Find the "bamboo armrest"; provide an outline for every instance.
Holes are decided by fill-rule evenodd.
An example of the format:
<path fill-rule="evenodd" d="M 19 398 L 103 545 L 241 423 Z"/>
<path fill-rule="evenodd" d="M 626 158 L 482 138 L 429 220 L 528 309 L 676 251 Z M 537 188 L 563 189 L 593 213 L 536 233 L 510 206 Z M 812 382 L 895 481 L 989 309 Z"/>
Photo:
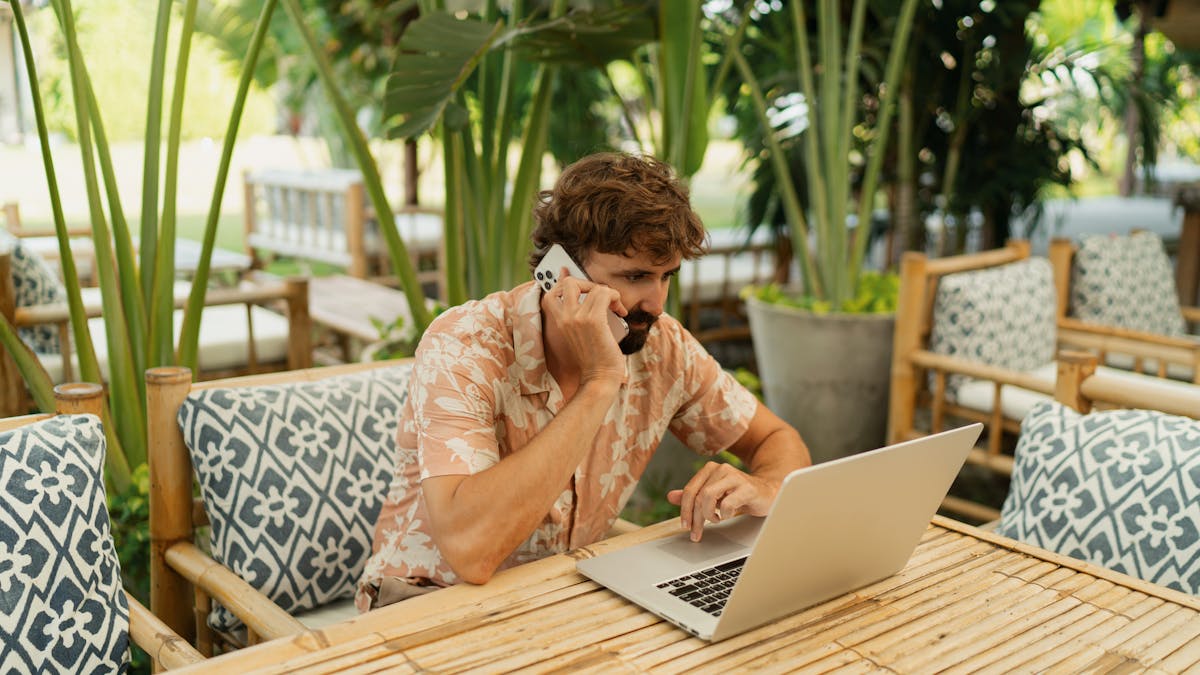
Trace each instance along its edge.
<path fill-rule="evenodd" d="M 1180 308 L 1185 321 L 1190 322 L 1200 322 L 1200 307 L 1190 306 L 1185 306 Z"/>
<path fill-rule="evenodd" d="M 194 585 L 203 590 L 244 622 L 249 629 L 264 639 L 270 639 L 307 632 L 305 626 L 233 572 L 208 556 L 195 546 L 187 542 L 180 542 L 171 546 L 165 553 L 165 559 L 169 566 Z"/>
<path fill-rule="evenodd" d="M 917 366 L 946 372 L 1018 387 L 1053 396 L 1055 385 L 1053 381 L 1049 382 L 1025 372 L 988 365 L 960 358 L 935 353 L 925 350 L 917 350 L 911 354 L 911 360 Z"/>
<path fill-rule="evenodd" d="M 221 288 L 208 290 L 205 296 L 204 307 L 240 304 L 260 304 L 270 301 L 290 298 L 291 292 L 286 283 L 271 283 L 238 288 Z M 70 308 L 65 302 L 16 308 L 14 314 L 14 325 L 18 327 L 70 322 Z M 84 311 L 87 318 L 101 317 L 104 312 L 102 303 L 84 303 Z M 187 303 L 187 296 L 174 298 L 173 306 L 177 309 L 185 307 Z"/>
<path fill-rule="evenodd" d="M 1157 381 L 1149 377 L 1143 382 L 1099 371 L 1085 378 L 1080 382 L 1079 389 L 1085 398 L 1092 401 L 1100 401 L 1121 407 L 1158 410 L 1164 413 L 1200 419 L 1200 388 Z"/>
<path fill-rule="evenodd" d="M 1154 345 L 1190 350 L 1196 349 L 1200 343 L 1185 337 L 1170 336 L 1166 335 L 1117 327 L 1086 323 L 1073 318 L 1059 318 L 1058 323 L 1060 338 L 1064 330 L 1069 334 L 1089 334 L 1142 342 Z"/>
<path fill-rule="evenodd" d="M 174 633 L 171 629 L 130 594 L 126 593 L 130 615 L 130 635 L 134 643 L 147 652 L 154 662 L 169 670 L 204 661 L 204 657 L 185 640 Z"/>

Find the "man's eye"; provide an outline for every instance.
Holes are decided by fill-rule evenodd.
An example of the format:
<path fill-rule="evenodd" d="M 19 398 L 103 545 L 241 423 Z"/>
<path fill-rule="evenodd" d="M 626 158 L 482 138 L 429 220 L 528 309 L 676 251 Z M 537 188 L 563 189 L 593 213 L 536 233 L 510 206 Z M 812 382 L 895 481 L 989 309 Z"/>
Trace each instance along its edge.
<path fill-rule="evenodd" d="M 633 274 L 629 275 L 625 275 L 626 281 L 632 282 L 636 282 L 641 280 L 645 278 L 645 274 Z"/>
<path fill-rule="evenodd" d="M 678 275 L 678 270 L 673 270 L 664 274 L 664 280 L 668 280 Z"/>

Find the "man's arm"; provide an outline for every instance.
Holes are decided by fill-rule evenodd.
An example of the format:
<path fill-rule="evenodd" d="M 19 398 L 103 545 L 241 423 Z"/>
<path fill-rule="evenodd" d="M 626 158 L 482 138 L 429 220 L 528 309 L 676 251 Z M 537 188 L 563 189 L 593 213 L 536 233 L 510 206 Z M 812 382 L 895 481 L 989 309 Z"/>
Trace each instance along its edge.
<path fill-rule="evenodd" d="M 625 379 L 625 362 L 608 328 L 607 316 L 610 306 L 619 305 L 619 296 L 611 289 L 573 278 L 562 280 L 555 290 L 563 295 L 547 294 L 541 304 L 548 331 L 553 329 L 567 378 L 580 384 L 553 420 L 524 446 L 487 469 L 472 475 L 451 475 L 425 479 L 421 485 L 435 543 L 448 564 L 460 578 L 473 583 L 485 583 L 505 559 L 533 532 L 546 516 L 590 448 Z M 580 292 L 589 292 L 586 300 L 579 301 Z"/>
<path fill-rule="evenodd" d="M 471 583 L 485 583 L 500 565 L 544 519 L 587 452 L 615 397 L 620 384 L 601 382 L 584 385 L 546 428 L 527 445 L 488 469 L 470 476 L 457 475 L 428 478 L 421 485 L 435 540 L 446 561 L 459 577 Z"/>
<path fill-rule="evenodd" d="M 728 464 L 708 461 L 681 490 L 673 490 L 668 493 L 668 501 L 681 507 L 681 527 L 691 530 L 691 539 L 700 541 L 705 521 L 715 522 L 743 513 L 759 516 L 767 514 L 784 479 L 791 471 L 811 464 L 809 451 L 797 431 L 760 403 L 746 431 L 728 450 L 743 461 L 750 473 L 745 473 Z"/>

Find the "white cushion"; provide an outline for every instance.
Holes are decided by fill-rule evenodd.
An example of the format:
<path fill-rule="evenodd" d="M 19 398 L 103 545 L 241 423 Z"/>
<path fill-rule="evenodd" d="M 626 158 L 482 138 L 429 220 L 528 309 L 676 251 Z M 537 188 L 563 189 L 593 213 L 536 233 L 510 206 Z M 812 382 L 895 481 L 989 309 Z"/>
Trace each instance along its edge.
<path fill-rule="evenodd" d="M 249 330 L 246 305 L 231 305 L 209 306 L 203 309 L 198 340 L 198 365 L 201 371 L 227 370 L 246 366 L 249 361 Z M 259 363 L 281 362 L 287 359 L 290 324 L 287 317 L 254 304 L 251 308 L 256 358 Z M 88 320 L 89 328 L 102 373 L 108 374 L 108 352 L 103 316 Z M 60 383 L 64 379 L 61 354 L 37 354 L 54 383 Z M 175 310 L 174 315 L 175 336 L 177 340 L 182 326 L 183 310 Z M 75 379 L 79 376 L 78 353 L 73 349 L 72 357 Z"/>
<path fill-rule="evenodd" d="M 1054 400 L 1053 396 L 1013 386 L 1003 386 L 1001 393 L 1001 408 L 1005 417 L 1011 419 L 1022 419 L 1039 403 Z M 958 404 L 971 409 L 983 412 L 990 412 L 994 398 L 994 383 L 990 381 L 968 379 L 964 380 L 951 399 Z M 1167 386 L 1191 393 L 1196 385 L 1190 383 L 1164 379 L 1100 365 L 1097 371 L 1132 382 L 1150 381 L 1159 386 Z M 1057 363 L 1051 363 L 1025 372 L 1053 388 L 1057 375 Z"/>
<path fill-rule="evenodd" d="M 317 630 L 351 619 L 359 615 L 354 603 L 354 599 L 351 597 L 330 602 L 317 608 L 301 612 L 294 615 L 297 620 L 310 629 Z"/>

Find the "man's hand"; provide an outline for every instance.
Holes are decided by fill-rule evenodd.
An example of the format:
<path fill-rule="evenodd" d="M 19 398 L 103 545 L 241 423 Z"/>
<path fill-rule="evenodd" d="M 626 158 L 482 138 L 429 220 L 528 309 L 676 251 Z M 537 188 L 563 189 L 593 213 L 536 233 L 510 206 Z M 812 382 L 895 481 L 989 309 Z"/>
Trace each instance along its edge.
<path fill-rule="evenodd" d="M 691 541 L 700 541 L 705 522 L 718 522 L 740 514 L 766 516 L 780 487 L 780 482 L 767 480 L 741 471 L 729 464 L 708 461 L 683 489 L 670 491 L 666 497 L 671 504 L 680 506 L 682 528 L 691 530 Z"/>
<path fill-rule="evenodd" d="M 566 353 L 560 355 L 568 362 L 563 364 L 578 371 L 581 383 L 597 378 L 614 377 L 619 381 L 625 377 L 625 360 L 609 329 L 607 312 L 611 310 L 621 315 L 627 314 L 616 289 L 584 279 L 567 276 L 567 270 L 563 267 L 559 282 L 542 296 L 541 305 L 546 323 L 559 333 Z"/>

